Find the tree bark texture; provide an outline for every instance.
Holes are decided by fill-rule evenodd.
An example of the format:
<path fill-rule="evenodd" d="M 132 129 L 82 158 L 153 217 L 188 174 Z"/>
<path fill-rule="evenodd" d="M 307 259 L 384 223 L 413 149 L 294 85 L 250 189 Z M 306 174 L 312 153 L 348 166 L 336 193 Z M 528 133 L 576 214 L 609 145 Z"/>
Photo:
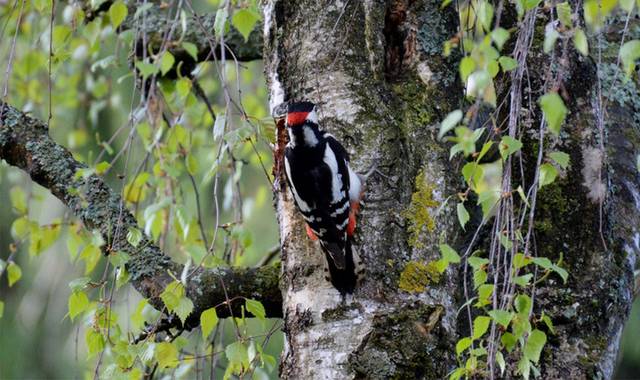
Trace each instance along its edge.
<path fill-rule="evenodd" d="M 356 246 L 366 268 L 365 280 L 353 296 L 343 300 L 324 278 L 321 248 L 306 237 L 303 224 L 282 181 L 276 185 L 276 203 L 282 246 L 283 291 L 286 345 L 281 362 L 281 377 L 290 379 L 393 378 L 441 379 L 457 367 L 454 347 L 457 340 L 469 334 L 468 324 L 458 317 L 458 308 L 463 304 L 461 271 L 455 265 L 426 285 L 412 277 L 421 263 L 439 259 L 438 243 L 446 242 L 461 248 L 471 239 L 458 227 L 454 201 L 444 201 L 465 186 L 458 173 L 464 162 L 448 159 L 448 144 L 436 140 L 439 123 L 452 109 L 460 108 L 463 92 L 457 76 L 457 57 L 442 57 L 442 44 L 457 33 L 456 13 L 452 6 L 441 11 L 439 0 L 341 1 L 269 0 L 264 5 L 266 74 L 273 108 L 282 101 L 308 99 L 320 105 L 320 124 L 342 141 L 350 152 L 352 165 L 362 174 L 375 164 L 381 174 L 373 174 L 366 185 L 365 209 L 360 215 Z M 627 84 L 623 94 L 607 102 L 602 179 L 608 190 L 600 218 L 600 203 L 589 200 L 589 170 L 594 171 L 588 149 L 598 147 L 599 129 L 592 111 L 596 97 L 596 61 L 571 51 L 563 62 L 567 75 L 563 83 L 570 115 L 561 138 L 547 143 L 570 154 L 572 166 L 562 179 L 540 191 L 534 229 L 537 254 L 555 261 L 562 252 L 570 278 L 566 285 L 552 279 L 535 288 L 535 309 L 550 314 L 557 330 L 547 343 L 540 366 L 543 378 L 611 378 L 619 340 L 632 300 L 633 269 L 639 249 L 640 196 L 634 155 L 640 150 L 638 120 L 637 83 Z M 536 26 L 528 66 L 528 79 L 539 87 L 550 64 L 541 47 L 547 15 L 532 16 Z M 412 203 L 429 211 L 416 242 L 409 237 Z M 513 9 L 505 11 L 502 27 L 519 27 Z M 532 173 L 537 148 L 525 150 L 526 173 Z M 542 116 L 535 102 L 540 93 L 519 112 L 533 112 L 538 122 Z M 525 132 L 533 147 L 537 127 Z M 509 94 L 497 83 L 499 101 Z M 619 34 L 610 35 L 612 47 L 619 39 Z"/>

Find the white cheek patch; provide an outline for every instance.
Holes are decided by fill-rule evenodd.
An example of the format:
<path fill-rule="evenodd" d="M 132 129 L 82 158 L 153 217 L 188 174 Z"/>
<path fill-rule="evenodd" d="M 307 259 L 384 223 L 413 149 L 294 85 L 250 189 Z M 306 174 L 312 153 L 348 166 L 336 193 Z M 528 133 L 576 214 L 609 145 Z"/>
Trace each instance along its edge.
<path fill-rule="evenodd" d="M 318 117 L 314 107 L 314 109 L 310 112 L 309 112 L 306 118 L 307 120 L 316 124 L 318 123 Z"/>

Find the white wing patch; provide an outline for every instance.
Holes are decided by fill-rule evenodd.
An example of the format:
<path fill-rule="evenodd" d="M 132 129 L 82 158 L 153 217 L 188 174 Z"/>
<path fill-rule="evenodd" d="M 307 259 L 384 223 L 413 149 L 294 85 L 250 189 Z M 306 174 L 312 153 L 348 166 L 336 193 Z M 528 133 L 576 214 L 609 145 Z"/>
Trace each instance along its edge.
<path fill-rule="evenodd" d="M 345 195 L 344 191 L 341 190 L 342 184 L 342 177 L 338 169 L 338 165 L 335 154 L 327 143 L 325 150 L 324 158 L 324 162 L 328 165 L 332 173 L 332 179 L 331 183 L 332 193 L 332 203 L 334 204 L 340 202 Z"/>
<path fill-rule="evenodd" d="M 335 210 L 336 211 L 330 214 L 331 217 L 335 217 L 339 214 L 342 214 L 349 206 L 349 202 L 348 202 L 345 200 L 344 204 L 339 208 Z"/>
<path fill-rule="evenodd" d="M 309 212 L 311 211 L 311 207 L 301 198 L 299 196 L 293 184 L 293 180 L 289 180 L 290 184 L 291 184 L 290 188 L 296 202 L 298 206 L 302 212 Z M 285 170 L 287 175 L 290 179 L 292 178 L 291 173 L 290 166 L 288 161 L 285 157 Z"/>
<path fill-rule="evenodd" d="M 349 192 L 349 197 L 352 202 L 358 202 L 360 197 L 361 189 L 361 181 L 359 176 L 352 170 L 347 161 L 346 164 L 348 169 L 350 185 Z"/>

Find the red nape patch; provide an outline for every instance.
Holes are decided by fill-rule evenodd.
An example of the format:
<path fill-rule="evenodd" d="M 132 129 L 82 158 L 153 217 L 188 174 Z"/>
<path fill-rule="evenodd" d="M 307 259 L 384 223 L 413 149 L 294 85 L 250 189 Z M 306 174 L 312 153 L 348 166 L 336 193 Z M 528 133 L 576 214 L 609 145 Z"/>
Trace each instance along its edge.
<path fill-rule="evenodd" d="M 303 124 L 307 117 L 308 113 L 309 112 L 292 112 L 287 114 L 286 123 L 290 126 L 294 126 Z"/>

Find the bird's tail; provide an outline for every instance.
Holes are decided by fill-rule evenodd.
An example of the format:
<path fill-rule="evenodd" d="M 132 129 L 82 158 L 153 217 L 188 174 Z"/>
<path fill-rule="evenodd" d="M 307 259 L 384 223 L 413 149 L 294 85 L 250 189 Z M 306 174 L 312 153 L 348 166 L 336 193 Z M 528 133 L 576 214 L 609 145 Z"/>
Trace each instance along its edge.
<path fill-rule="evenodd" d="M 353 293 L 359 279 L 360 271 L 358 267 L 360 263 L 359 259 L 352 249 L 351 239 L 347 238 L 344 248 L 344 251 L 338 253 L 329 250 L 330 247 L 323 247 L 328 266 L 329 277 L 328 279 L 337 290 L 343 295 L 349 293 Z"/>

